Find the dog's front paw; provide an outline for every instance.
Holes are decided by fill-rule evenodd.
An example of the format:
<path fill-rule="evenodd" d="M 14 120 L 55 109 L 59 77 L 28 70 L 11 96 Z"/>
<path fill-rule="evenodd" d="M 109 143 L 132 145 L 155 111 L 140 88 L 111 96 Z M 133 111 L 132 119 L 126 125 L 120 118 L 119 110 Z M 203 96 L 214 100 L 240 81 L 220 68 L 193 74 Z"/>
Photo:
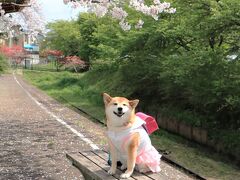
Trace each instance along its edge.
<path fill-rule="evenodd" d="M 122 174 L 121 174 L 120 178 L 126 179 L 130 177 L 132 173 L 130 172 L 126 173 L 126 172 Z"/>
<path fill-rule="evenodd" d="M 116 173 L 116 169 L 112 168 L 110 168 L 110 171 L 109 169 L 108 174 L 113 175 Z"/>

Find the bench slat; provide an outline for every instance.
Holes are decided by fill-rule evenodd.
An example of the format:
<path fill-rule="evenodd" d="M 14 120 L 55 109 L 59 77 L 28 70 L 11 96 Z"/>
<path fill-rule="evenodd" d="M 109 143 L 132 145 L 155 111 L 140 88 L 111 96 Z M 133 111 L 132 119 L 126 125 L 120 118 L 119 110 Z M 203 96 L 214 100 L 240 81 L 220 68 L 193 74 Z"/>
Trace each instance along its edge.
<path fill-rule="evenodd" d="M 87 157 L 93 161 L 98 163 L 105 171 L 107 174 L 107 172 L 110 168 L 110 167 L 107 163 L 107 159 L 103 159 L 100 157 L 95 153 L 93 152 L 95 151 L 90 151 L 86 152 L 79 152 L 82 154 Z M 118 169 L 117 170 L 115 175 L 113 175 L 113 176 L 118 179 L 120 179 L 120 175 L 122 174 L 122 171 Z M 102 153 L 102 151 L 98 151 L 97 153 Z M 134 180 L 133 178 L 129 178 L 129 180 Z"/>
<path fill-rule="evenodd" d="M 160 172 L 161 173 L 153 173 L 149 172 L 147 173 L 143 173 L 146 175 L 151 178 L 155 180 L 169 180 L 169 177 L 168 177 Z"/>
<path fill-rule="evenodd" d="M 90 160 L 81 154 L 79 153 L 75 154 L 68 154 L 66 155 L 69 160 L 72 161 L 73 165 L 74 165 L 79 168 L 86 180 L 116 180 L 116 178 L 107 174 L 105 171 L 105 170 L 98 166 Z"/>
<path fill-rule="evenodd" d="M 144 178 L 150 177 L 148 179 L 159 180 L 169 180 L 169 176 L 168 178 L 167 176 L 162 173 L 164 172 L 157 173 L 153 173 L 149 172 L 147 173 L 143 173 L 144 176 L 145 174 Z M 107 158 L 108 160 L 108 156 L 107 152 L 100 150 L 94 150 L 96 151 L 91 151 L 93 152 L 100 156 L 101 157 L 106 160 Z M 138 176 L 140 173 L 141 175 L 141 173 L 134 171 L 134 174 L 135 176 L 132 176 L 137 179 L 142 179 L 140 178 L 144 179 L 142 177 L 138 177 L 139 178 L 135 177 L 136 176 Z"/>
<path fill-rule="evenodd" d="M 121 176 L 122 172 L 119 168 L 116 173 L 113 177 L 106 172 L 110 169 L 110 167 L 107 163 L 108 155 L 108 153 L 101 150 L 93 150 L 91 151 L 85 151 L 77 153 L 72 154 L 68 154 L 66 155 L 68 159 L 72 161 L 73 165 L 74 165 L 79 168 L 79 169 L 83 174 L 86 179 L 87 180 L 94 180 L 92 179 L 99 180 L 113 180 L 120 179 L 120 174 Z M 136 171 L 134 171 L 133 175 L 129 178 L 127 179 L 132 180 L 168 180 L 169 178 L 161 172 L 159 173 L 140 173 Z"/>
<path fill-rule="evenodd" d="M 136 171 L 135 170 L 132 176 L 134 179 L 141 180 L 153 180 L 153 179 L 155 180 L 155 178 L 153 178 L 149 176 L 149 177 L 143 174 Z M 108 158 L 108 154 L 106 152 L 99 150 L 95 150 L 97 151 L 91 151 L 94 153 L 98 156 L 102 158 L 102 159 L 106 161 Z"/>

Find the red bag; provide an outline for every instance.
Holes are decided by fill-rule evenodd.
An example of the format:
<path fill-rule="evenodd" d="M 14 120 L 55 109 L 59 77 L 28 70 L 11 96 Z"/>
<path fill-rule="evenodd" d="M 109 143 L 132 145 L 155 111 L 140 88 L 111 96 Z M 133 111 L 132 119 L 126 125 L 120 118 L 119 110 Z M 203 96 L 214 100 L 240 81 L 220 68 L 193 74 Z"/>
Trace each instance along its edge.
<path fill-rule="evenodd" d="M 158 125 L 155 119 L 156 118 L 154 118 L 151 116 L 145 114 L 141 112 L 137 112 L 139 113 L 136 113 L 136 117 L 137 116 L 146 122 L 146 125 L 145 123 L 144 127 L 149 135 L 153 133 L 155 131 L 159 129 Z"/>

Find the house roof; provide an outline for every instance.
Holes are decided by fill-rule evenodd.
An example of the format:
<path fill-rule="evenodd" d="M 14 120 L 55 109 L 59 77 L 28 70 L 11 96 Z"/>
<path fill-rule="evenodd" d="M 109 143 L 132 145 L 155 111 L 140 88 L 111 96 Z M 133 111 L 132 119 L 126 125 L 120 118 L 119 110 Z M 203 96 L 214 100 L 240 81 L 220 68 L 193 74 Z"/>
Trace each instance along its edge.
<path fill-rule="evenodd" d="M 30 0 L 0 0 L 0 3 L 2 3 L 2 9 L 6 10 L 5 11 L 5 13 L 11 13 L 21 11 L 24 7 L 28 7 L 30 5 L 28 4 Z"/>

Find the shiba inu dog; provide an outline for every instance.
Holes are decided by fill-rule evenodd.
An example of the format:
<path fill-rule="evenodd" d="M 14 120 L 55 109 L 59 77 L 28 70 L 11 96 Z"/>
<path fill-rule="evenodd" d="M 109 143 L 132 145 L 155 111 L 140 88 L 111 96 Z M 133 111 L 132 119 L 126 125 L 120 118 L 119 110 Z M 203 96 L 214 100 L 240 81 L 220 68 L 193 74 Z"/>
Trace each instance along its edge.
<path fill-rule="evenodd" d="M 146 131 L 142 126 L 145 122 L 141 119 L 135 115 L 135 109 L 140 100 L 129 100 L 123 97 L 112 97 L 106 93 L 103 93 L 103 99 L 105 106 L 105 110 L 107 122 L 107 129 L 108 127 L 107 135 L 112 161 L 111 167 L 108 173 L 111 174 L 115 174 L 117 166 L 117 161 L 120 161 L 122 163 L 121 170 L 127 169 L 122 175 L 121 173 L 121 178 L 129 178 L 132 174 L 135 168 L 141 172 L 148 172 L 146 171 L 159 172 L 160 170 L 160 160 L 161 156 L 158 152 L 152 145 L 149 137 Z"/>

